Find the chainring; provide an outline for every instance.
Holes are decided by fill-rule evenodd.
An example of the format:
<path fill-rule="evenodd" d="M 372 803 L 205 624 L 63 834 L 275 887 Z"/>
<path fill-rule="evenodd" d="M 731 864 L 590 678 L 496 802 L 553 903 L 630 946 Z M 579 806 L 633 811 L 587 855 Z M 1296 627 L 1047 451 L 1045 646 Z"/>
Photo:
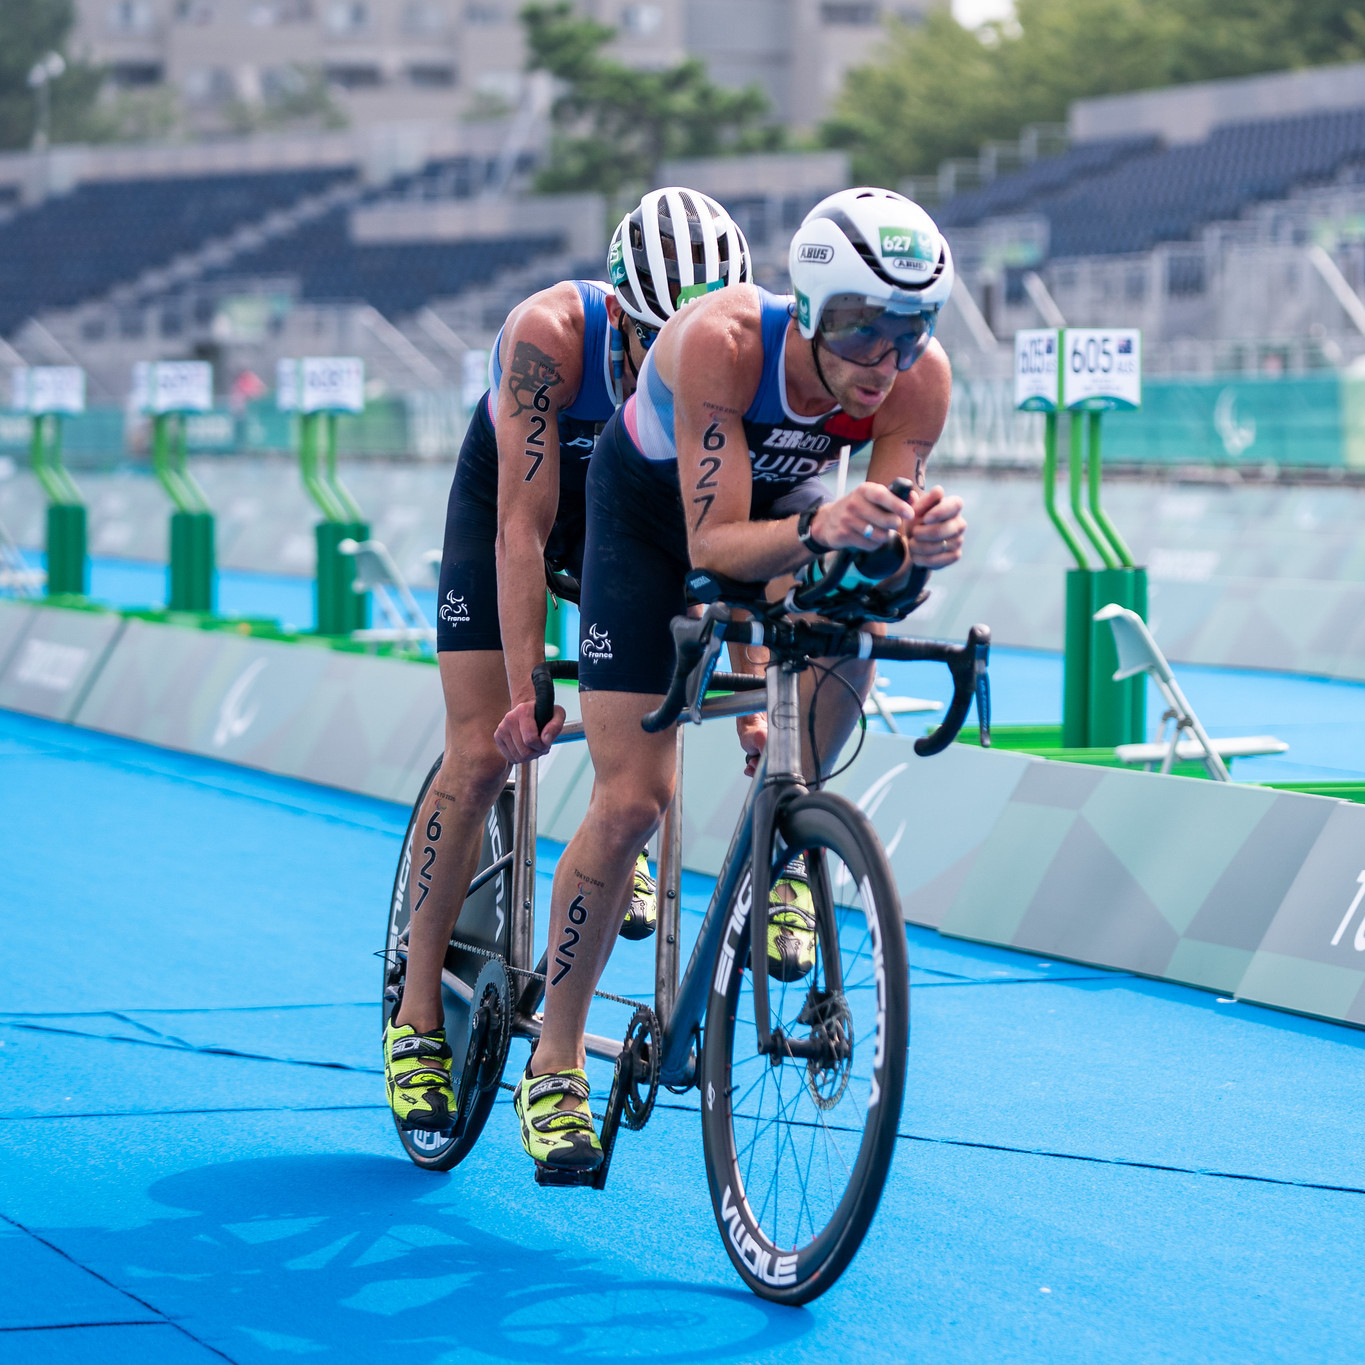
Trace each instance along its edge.
<path fill-rule="evenodd" d="M 629 1073 L 625 1080 L 621 1120 L 629 1130 L 637 1131 L 643 1128 L 651 1115 L 658 1089 L 661 1060 L 661 1027 L 653 1010 L 647 1006 L 638 1006 L 634 1012 L 626 1033 L 623 1050 L 629 1057 Z"/>
<path fill-rule="evenodd" d="M 478 1059 L 466 1057 L 466 1074 L 470 1075 L 471 1089 L 486 1092 L 496 1087 L 502 1076 L 508 1053 L 511 1035 L 512 1008 L 510 980 L 502 958 L 491 957 L 485 963 L 476 980 L 472 996 L 466 1050 L 477 1041 Z M 476 1037 L 481 1031 L 482 1039 Z"/>

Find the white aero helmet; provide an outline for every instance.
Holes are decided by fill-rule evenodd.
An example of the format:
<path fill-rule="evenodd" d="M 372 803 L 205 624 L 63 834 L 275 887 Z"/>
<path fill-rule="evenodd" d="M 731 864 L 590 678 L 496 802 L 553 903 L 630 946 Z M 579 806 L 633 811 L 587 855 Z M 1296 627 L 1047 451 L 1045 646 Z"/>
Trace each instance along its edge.
<path fill-rule="evenodd" d="M 687 301 L 728 284 L 750 281 L 750 258 L 746 239 L 725 209 L 709 196 L 687 188 L 671 187 L 648 192 L 637 207 L 623 218 L 611 240 L 607 269 L 619 304 L 628 315 L 647 328 L 659 329 Z M 678 241 L 685 236 L 688 246 L 679 251 Z"/>
<path fill-rule="evenodd" d="M 905 196 L 883 189 L 866 187 L 843 190 L 822 200 L 807 215 L 791 241 L 788 268 L 795 295 L 797 322 L 807 340 L 819 335 L 831 350 L 857 363 L 874 364 L 878 344 L 882 358 L 891 344 L 897 347 L 899 368 L 908 369 L 928 345 L 939 310 L 952 291 L 954 272 L 949 246 L 928 214 Z M 905 320 L 899 332 L 895 319 Z"/>

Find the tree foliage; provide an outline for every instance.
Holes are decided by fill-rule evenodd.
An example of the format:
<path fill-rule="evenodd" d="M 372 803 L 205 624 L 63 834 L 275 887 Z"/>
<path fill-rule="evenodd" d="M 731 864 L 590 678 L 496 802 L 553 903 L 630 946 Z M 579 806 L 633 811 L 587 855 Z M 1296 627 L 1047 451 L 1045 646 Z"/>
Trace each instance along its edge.
<path fill-rule="evenodd" d="M 660 70 L 635 69 L 604 54 L 616 31 L 592 20 L 575 16 L 569 2 L 530 4 L 520 12 L 527 40 L 529 69 L 547 71 L 559 84 L 560 92 L 553 107 L 554 133 L 547 162 L 537 179 L 538 188 L 547 192 L 594 190 L 614 195 L 624 188 L 656 183 L 660 163 L 667 159 L 772 149 L 782 144 L 783 130 L 767 122 L 768 99 L 756 85 L 734 91 L 712 83 L 701 60 L 690 59 Z"/>
<path fill-rule="evenodd" d="M 36 62 L 52 50 L 62 54 L 67 64 L 65 72 L 51 83 L 51 138 L 55 143 L 86 137 L 97 122 L 94 112 L 102 77 L 97 69 L 72 59 L 65 47 L 75 21 L 74 0 L 0 0 L 0 149 L 26 148 L 32 141 L 35 125 L 35 95 L 28 85 L 28 74 Z"/>
<path fill-rule="evenodd" d="M 972 33 L 958 25 L 946 8 L 934 10 L 922 28 L 893 24 L 883 59 L 850 72 L 822 137 L 828 145 L 846 147 L 854 153 L 855 176 L 865 182 L 893 184 L 905 175 L 932 173 L 945 157 L 973 155 L 986 140 L 1015 138 L 1028 123 L 1062 122 L 1073 99 L 1365 57 L 1365 0 L 1062 0 L 1018 0 L 1015 21 L 992 23 Z"/>

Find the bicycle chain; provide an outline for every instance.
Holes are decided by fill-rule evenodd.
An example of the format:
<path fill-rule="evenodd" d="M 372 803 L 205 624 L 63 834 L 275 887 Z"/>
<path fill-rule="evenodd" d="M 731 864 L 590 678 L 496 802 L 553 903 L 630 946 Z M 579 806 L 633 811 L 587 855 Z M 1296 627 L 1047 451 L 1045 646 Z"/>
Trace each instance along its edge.
<path fill-rule="evenodd" d="M 619 996 L 602 990 L 593 990 L 593 997 L 636 1008 L 644 1008 L 649 1007 L 646 1002 Z M 450 942 L 451 946 L 476 953 L 486 958 L 497 958 L 501 959 L 502 955 L 463 940 L 452 938 Z M 547 982 L 547 974 L 513 966 L 504 960 L 503 965 L 509 973 L 528 978 Z"/>

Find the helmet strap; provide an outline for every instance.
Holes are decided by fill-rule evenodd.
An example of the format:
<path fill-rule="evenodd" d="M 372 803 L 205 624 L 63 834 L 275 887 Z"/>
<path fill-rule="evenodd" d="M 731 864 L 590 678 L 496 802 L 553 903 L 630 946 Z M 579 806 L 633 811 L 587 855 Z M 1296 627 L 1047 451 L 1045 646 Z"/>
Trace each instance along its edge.
<path fill-rule="evenodd" d="M 828 382 L 823 371 L 819 358 L 819 334 L 818 329 L 811 339 L 812 357 L 816 373 L 822 385 L 830 396 L 838 403 L 838 399 Z"/>
<path fill-rule="evenodd" d="M 623 388 L 624 358 L 626 354 L 624 336 L 620 326 L 609 328 L 609 347 L 613 394 L 618 407 L 623 400 Z"/>

